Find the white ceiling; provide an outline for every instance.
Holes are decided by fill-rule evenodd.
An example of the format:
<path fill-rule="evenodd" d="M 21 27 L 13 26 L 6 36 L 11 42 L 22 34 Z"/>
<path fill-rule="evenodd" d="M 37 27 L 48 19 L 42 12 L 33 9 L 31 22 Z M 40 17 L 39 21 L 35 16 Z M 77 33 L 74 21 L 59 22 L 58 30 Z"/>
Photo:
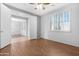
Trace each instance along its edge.
<path fill-rule="evenodd" d="M 35 10 L 34 7 L 36 6 L 29 4 L 25 4 L 26 9 L 27 7 L 27 11 L 28 11 L 38 15 L 43 15 L 49 12 L 53 11 L 66 5 L 68 4 L 65 3 L 54 3 L 52 7 L 51 4 L 47 5 L 45 10 L 41 9 L 42 10 Z"/>
<path fill-rule="evenodd" d="M 19 8 L 17 7 L 21 8 L 20 7 L 24 10 L 28 12 L 32 13 L 36 15 L 39 15 L 40 16 L 52 11 L 53 11 L 64 6 L 68 5 L 68 3 L 51 3 L 55 6 L 51 6 L 51 4 L 47 5 L 46 9 L 44 10 L 37 10 L 33 9 L 36 7 L 34 5 L 27 3 L 10 3 L 9 5 Z M 25 8 L 22 8 L 23 7 Z"/>

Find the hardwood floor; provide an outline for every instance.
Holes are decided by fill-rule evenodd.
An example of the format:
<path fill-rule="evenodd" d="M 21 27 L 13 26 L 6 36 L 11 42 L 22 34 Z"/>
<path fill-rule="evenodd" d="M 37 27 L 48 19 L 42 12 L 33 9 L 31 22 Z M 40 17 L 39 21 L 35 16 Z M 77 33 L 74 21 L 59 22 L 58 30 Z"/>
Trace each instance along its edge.
<path fill-rule="evenodd" d="M 27 40 L 26 41 L 27 37 L 26 39 L 24 38 L 17 38 L 19 39 L 18 42 L 15 38 L 14 40 L 16 40 L 16 42 L 12 42 L 11 44 L 0 50 L 0 55 L 4 55 L 17 56 L 79 56 L 79 47 L 76 47 L 64 44 L 49 40 L 41 39 Z"/>

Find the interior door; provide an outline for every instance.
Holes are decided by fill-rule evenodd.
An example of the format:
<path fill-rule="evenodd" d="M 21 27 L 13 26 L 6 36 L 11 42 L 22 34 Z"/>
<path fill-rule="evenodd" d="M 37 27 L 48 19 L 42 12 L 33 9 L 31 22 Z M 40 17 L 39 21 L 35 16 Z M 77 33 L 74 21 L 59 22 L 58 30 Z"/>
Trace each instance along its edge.
<path fill-rule="evenodd" d="M 1 38 L 0 36 L 1 42 L 1 47 L 0 48 L 2 48 L 6 46 L 10 43 L 11 35 L 11 29 L 10 31 L 11 27 L 10 24 L 11 22 L 10 15 L 11 17 L 10 12 L 11 10 L 7 7 L 5 5 L 1 4 L 1 26 L 0 24 L 1 28 L 0 30 L 1 34 Z"/>

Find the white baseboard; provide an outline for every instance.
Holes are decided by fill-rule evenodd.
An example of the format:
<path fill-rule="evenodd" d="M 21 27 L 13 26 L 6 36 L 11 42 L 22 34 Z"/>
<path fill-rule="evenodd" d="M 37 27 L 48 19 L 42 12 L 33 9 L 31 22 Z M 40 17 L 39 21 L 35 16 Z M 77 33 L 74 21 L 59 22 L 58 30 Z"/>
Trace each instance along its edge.
<path fill-rule="evenodd" d="M 74 44 L 69 42 L 63 41 L 65 42 L 54 39 L 42 38 L 44 39 L 54 41 L 65 44 L 77 47 L 79 47 L 79 45 L 74 43 Z"/>

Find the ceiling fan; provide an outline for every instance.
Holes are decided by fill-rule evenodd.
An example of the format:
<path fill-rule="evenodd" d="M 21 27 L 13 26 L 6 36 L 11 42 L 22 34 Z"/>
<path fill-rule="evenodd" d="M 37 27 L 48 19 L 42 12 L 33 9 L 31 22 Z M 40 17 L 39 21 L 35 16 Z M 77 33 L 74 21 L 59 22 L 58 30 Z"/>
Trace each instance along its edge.
<path fill-rule="evenodd" d="M 32 5 L 36 4 L 40 4 L 49 5 L 51 3 L 28 3 L 30 4 L 34 4 Z"/>
<path fill-rule="evenodd" d="M 52 4 L 50 5 L 53 6 L 53 4 L 49 3 L 28 3 L 35 6 L 35 8 L 33 9 L 38 10 L 36 9 L 40 10 L 39 9 L 45 10 L 47 5 L 48 5 Z"/>

